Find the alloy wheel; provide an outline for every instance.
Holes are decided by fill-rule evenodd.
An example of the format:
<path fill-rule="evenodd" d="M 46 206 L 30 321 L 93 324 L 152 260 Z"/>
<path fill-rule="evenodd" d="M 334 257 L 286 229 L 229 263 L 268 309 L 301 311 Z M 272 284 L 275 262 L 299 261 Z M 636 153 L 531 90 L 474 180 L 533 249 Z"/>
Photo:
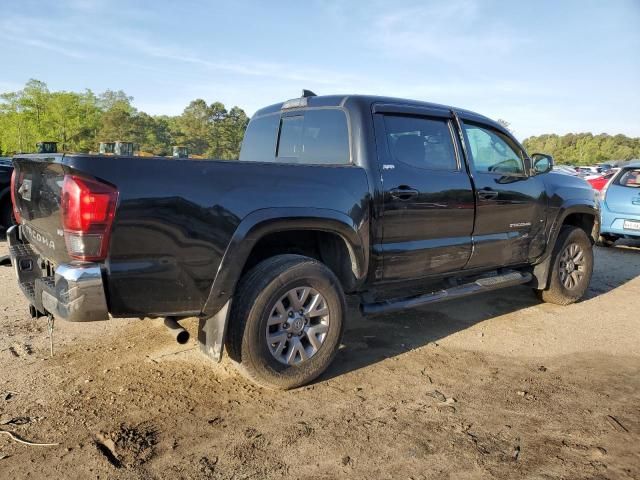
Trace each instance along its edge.
<path fill-rule="evenodd" d="M 586 264 L 585 253 L 582 247 L 576 243 L 571 243 L 565 247 L 560 257 L 559 268 L 559 273 L 560 279 L 565 288 L 570 289 L 574 289 L 580 285 L 586 274 Z"/>
<path fill-rule="evenodd" d="M 273 357 L 281 363 L 287 365 L 299 365 L 313 357 L 319 350 L 327 336 L 330 322 L 330 312 L 325 298 L 316 290 L 308 286 L 294 287 L 285 293 L 273 306 L 266 326 L 266 340 Z"/>

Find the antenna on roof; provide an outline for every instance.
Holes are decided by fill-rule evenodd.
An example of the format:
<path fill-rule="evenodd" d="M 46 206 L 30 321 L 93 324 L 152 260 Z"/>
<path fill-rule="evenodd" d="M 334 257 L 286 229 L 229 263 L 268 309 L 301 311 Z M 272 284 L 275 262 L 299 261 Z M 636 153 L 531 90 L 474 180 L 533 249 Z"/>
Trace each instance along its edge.
<path fill-rule="evenodd" d="M 313 91 L 305 89 L 303 89 L 302 92 L 302 97 L 304 98 L 317 96 Z"/>

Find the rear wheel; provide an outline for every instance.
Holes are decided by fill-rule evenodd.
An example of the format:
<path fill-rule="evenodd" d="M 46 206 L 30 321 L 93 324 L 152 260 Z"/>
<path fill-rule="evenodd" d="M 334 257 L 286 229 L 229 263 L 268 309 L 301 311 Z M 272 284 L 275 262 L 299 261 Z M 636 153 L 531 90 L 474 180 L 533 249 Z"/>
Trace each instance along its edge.
<path fill-rule="evenodd" d="M 551 269 L 548 288 L 544 290 L 538 290 L 537 294 L 543 301 L 563 305 L 571 304 L 582 298 L 589 285 L 593 270 L 593 251 L 590 239 L 582 229 L 572 226 L 565 226 L 561 230 L 552 254 Z"/>
<path fill-rule="evenodd" d="M 334 358 L 341 340 L 346 309 L 344 294 L 337 278 L 325 265 L 311 258 L 297 255 L 279 255 L 263 261 L 246 274 L 241 281 L 232 307 L 227 344 L 228 354 L 236 363 L 241 373 L 260 385 L 277 389 L 288 389 L 307 384 L 324 372 Z"/>

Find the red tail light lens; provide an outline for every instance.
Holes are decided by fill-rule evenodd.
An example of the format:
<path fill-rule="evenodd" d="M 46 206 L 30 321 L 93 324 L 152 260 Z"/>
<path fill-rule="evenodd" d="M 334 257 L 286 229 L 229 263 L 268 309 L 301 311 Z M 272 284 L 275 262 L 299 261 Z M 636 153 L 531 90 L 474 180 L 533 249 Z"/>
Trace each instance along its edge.
<path fill-rule="evenodd" d="M 112 223 L 115 213 L 118 196 L 118 191 L 113 186 L 96 181 L 71 175 L 66 175 L 62 187 L 62 214 L 65 242 L 70 256 L 82 260 L 103 260 L 107 254 Z"/>
<path fill-rule="evenodd" d="M 21 216 L 16 203 L 16 169 L 14 168 L 11 175 L 11 183 L 10 188 L 11 194 L 12 208 L 14 217 L 17 223 L 21 223 Z"/>

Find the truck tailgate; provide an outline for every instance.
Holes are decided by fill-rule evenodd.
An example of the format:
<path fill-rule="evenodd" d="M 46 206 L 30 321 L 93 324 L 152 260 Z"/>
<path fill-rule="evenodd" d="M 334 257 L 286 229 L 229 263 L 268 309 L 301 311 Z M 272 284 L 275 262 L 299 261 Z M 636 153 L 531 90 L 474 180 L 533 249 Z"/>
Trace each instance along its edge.
<path fill-rule="evenodd" d="M 65 246 L 61 212 L 61 191 L 64 178 L 63 155 L 52 155 L 46 156 L 26 155 L 14 157 L 15 177 L 15 200 L 17 208 L 22 220 L 22 234 L 36 252 L 45 258 L 56 264 L 62 263 L 70 259 Z"/>

